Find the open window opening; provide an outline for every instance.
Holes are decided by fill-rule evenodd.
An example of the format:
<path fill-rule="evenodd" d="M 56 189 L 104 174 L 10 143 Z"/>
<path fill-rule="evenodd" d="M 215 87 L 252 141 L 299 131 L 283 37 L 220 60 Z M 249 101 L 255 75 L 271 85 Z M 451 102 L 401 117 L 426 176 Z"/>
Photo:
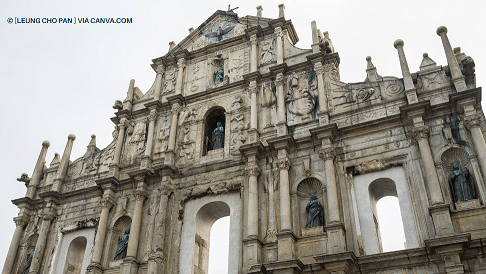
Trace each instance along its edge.
<path fill-rule="evenodd" d="M 229 234 L 229 218 L 225 218 L 230 216 L 230 208 L 226 203 L 218 201 L 209 203 L 203 206 L 196 215 L 196 233 L 194 243 L 193 274 L 206 274 L 227 273 L 228 271 Z M 211 261 L 211 272 L 209 272 L 209 265 Z M 216 224 L 214 223 L 219 220 L 222 220 Z M 210 247 L 212 247 L 212 252 L 210 252 Z M 211 235 L 215 235 L 214 236 L 210 238 Z"/>
<path fill-rule="evenodd" d="M 374 181 L 369 185 L 370 203 L 375 229 L 376 242 L 379 252 L 386 252 L 400 250 L 407 248 L 405 237 L 404 228 L 395 182 L 392 179 L 382 178 Z"/>
<path fill-rule="evenodd" d="M 226 130 L 225 125 L 225 110 L 219 107 L 210 111 L 210 112 L 206 117 L 204 123 L 204 128 L 203 151 L 203 156 L 208 154 L 209 150 L 210 151 L 216 150 L 224 148 L 224 138 Z"/>

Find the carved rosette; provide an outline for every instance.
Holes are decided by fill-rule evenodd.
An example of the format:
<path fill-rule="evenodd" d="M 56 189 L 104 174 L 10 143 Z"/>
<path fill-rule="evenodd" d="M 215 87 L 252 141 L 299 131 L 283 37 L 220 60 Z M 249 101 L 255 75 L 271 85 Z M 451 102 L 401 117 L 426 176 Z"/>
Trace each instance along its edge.
<path fill-rule="evenodd" d="M 275 80 L 275 84 L 278 86 L 283 86 L 285 83 L 285 81 L 283 73 L 278 73 L 276 76 Z"/>
<path fill-rule="evenodd" d="M 258 35 L 255 34 L 251 35 L 250 40 L 251 45 L 254 46 L 252 45 L 257 45 L 258 41 L 257 36 Z"/>
<path fill-rule="evenodd" d="M 24 216 L 20 216 L 18 217 L 14 217 L 13 220 L 15 223 L 17 227 L 24 227 L 28 222 L 28 218 Z"/>
<path fill-rule="evenodd" d="M 330 160 L 334 161 L 336 157 L 336 153 L 335 149 L 331 147 L 332 148 L 328 148 L 322 149 L 319 151 L 321 157 L 324 161 L 329 160 Z"/>
<path fill-rule="evenodd" d="M 249 91 L 252 93 L 257 93 L 258 90 L 257 89 L 258 85 L 257 87 L 257 82 L 255 81 L 251 81 L 249 85 Z"/>
<path fill-rule="evenodd" d="M 100 200 L 100 206 L 101 204 L 102 208 L 106 208 L 109 209 L 114 205 L 114 201 L 110 198 L 109 197 L 105 197 Z"/>
<path fill-rule="evenodd" d="M 179 104 L 180 103 L 174 103 L 171 108 L 171 111 L 173 115 L 177 115 L 181 112 L 182 108 Z"/>
<path fill-rule="evenodd" d="M 291 165 L 291 163 L 287 157 L 284 157 L 277 159 L 276 164 L 280 170 L 289 170 Z"/>
<path fill-rule="evenodd" d="M 248 163 L 247 167 L 245 169 L 246 173 L 247 171 L 248 176 L 253 176 L 257 177 L 261 174 L 261 170 L 258 165 L 259 164 L 253 163 Z"/>
<path fill-rule="evenodd" d="M 468 130 L 470 130 L 476 127 L 480 127 L 481 125 L 481 115 L 479 114 L 474 114 L 476 115 L 469 116 L 464 118 L 464 124 Z"/>
<path fill-rule="evenodd" d="M 417 141 L 421 140 L 422 139 L 428 139 L 428 138 L 430 134 L 430 130 L 428 126 L 420 126 L 422 127 L 417 127 L 412 129 L 412 137 Z"/>

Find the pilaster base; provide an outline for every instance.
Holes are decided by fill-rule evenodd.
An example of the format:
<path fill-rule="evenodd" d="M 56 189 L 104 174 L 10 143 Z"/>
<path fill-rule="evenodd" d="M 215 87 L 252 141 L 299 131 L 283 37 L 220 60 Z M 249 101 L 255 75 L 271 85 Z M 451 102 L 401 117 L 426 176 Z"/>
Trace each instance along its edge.
<path fill-rule="evenodd" d="M 120 268 L 120 274 L 137 274 L 138 272 L 138 264 L 135 258 L 133 257 L 126 257 L 123 262 Z"/>
<path fill-rule="evenodd" d="M 278 122 L 276 126 L 277 128 L 277 136 L 283 136 L 288 134 L 288 128 L 286 122 L 279 122 L 279 124 Z"/>
<path fill-rule="evenodd" d="M 321 126 L 328 125 L 329 123 L 329 113 L 327 112 L 319 112 L 318 115 L 319 122 L 319 126 Z"/>
<path fill-rule="evenodd" d="M 450 213 L 450 208 L 449 204 L 442 204 L 440 205 L 436 205 L 429 207 L 429 212 L 432 217 L 434 225 L 436 232 L 436 237 L 451 235 L 455 234 L 452 223 Z"/>
<path fill-rule="evenodd" d="M 257 238 L 250 238 L 248 239 L 244 239 L 243 242 L 243 246 L 245 246 L 244 250 L 245 252 L 244 257 L 244 261 L 243 265 L 251 269 L 250 270 L 255 267 L 254 271 L 252 272 L 247 272 L 250 273 L 262 273 L 264 272 L 259 272 L 255 270 L 256 269 L 258 269 L 257 265 L 261 265 L 262 261 L 261 257 L 262 244 Z"/>
<path fill-rule="evenodd" d="M 102 274 L 103 270 L 100 263 L 92 262 L 87 268 L 87 274 Z"/>
<path fill-rule="evenodd" d="M 264 264 L 265 269 L 271 273 L 274 274 L 298 274 L 302 272 L 304 267 L 303 263 L 298 259 L 280 261 L 280 258 L 279 261 Z"/>
<path fill-rule="evenodd" d="M 174 166 L 175 160 L 175 152 L 172 150 L 168 150 L 170 151 L 166 151 L 164 161 L 164 165 L 170 166 Z"/>
<path fill-rule="evenodd" d="M 326 251 L 330 254 L 335 253 L 340 253 L 345 251 L 346 249 L 345 232 L 344 225 L 341 223 L 337 223 L 326 226 L 325 229 L 326 230 L 328 237 L 328 251 Z"/>
<path fill-rule="evenodd" d="M 291 231 L 282 231 L 278 233 L 277 232 L 278 248 L 278 261 L 280 261 L 291 260 L 295 258 L 295 246 L 296 238 L 295 234 Z"/>
<path fill-rule="evenodd" d="M 248 132 L 249 139 L 249 143 L 255 143 L 259 141 L 259 133 L 257 129 L 249 129 Z"/>
<path fill-rule="evenodd" d="M 445 273 L 450 274 L 457 274 L 464 273 L 464 267 L 461 261 L 461 257 L 463 253 L 465 246 L 470 239 L 470 234 L 468 233 L 466 234 L 462 234 L 439 238 L 426 240 L 425 243 L 427 248 L 427 252 L 430 254 L 436 253 L 439 254 L 444 263 L 444 267 Z"/>
<path fill-rule="evenodd" d="M 326 255 L 320 255 L 314 256 L 314 259 L 323 267 L 332 274 L 347 274 L 352 272 L 356 268 L 357 260 L 353 252 L 343 252 L 341 253 L 332 254 Z"/>

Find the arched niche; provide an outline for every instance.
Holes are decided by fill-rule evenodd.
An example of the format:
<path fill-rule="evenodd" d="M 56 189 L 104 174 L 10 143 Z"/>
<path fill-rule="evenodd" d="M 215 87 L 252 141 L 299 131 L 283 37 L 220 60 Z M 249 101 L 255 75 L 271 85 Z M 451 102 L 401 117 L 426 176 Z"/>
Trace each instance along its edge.
<path fill-rule="evenodd" d="M 213 140 L 212 138 L 213 134 L 213 130 L 217 128 L 217 124 L 219 121 L 224 129 L 223 140 L 223 148 L 228 145 L 225 144 L 226 138 L 225 139 L 227 128 L 226 123 L 225 108 L 217 106 L 212 108 L 207 111 L 203 119 L 204 123 L 203 130 L 202 148 L 203 146 L 202 154 L 203 156 L 207 155 L 209 151 L 215 150 L 213 146 Z"/>
<path fill-rule="evenodd" d="M 238 274 L 241 266 L 241 256 L 240 252 L 242 243 L 242 231 L 241 224 L 242 209 L 240 193 L 229 193 L 225 194 L 208 196 L 189 201 L 185 204 L 182 231 L 179 265 L 179 273 L 184 274 L 207 273 L 209 249 L 210 244 L 209 240 L 210 230 L 215 221 L 226 216 L 230 216 L 230 222 L 229 241 L 231 245 L 228 256 L 228 274 Z"/>
<path fill-rule="evenodd" d="M 452 173 L 453 169 L 452 164 L 457 163 L 463 171 L 466 165 L 470 172 L 473 177 L 476 194 L 476 199 L 479 199 L 480 204 L 484 204 L 484 195 L 485 191 L 482 185 L 478 183 L 482 181 L 478 164 L 471 161 L 470 153 L 466 150 L 458 147 L 453 147 L 443 151 L 440 157 L 441 161 L 440 162 L 441 164 L 442 176 L 446 186 L 450 201 L 454 204 L 454 199 L 452 196 L 452 191 L 449 182 L 449 178 Z"/>
<path fill-rule="evenodd" d="M 23 243 L 18 255 L 19 256 L 19 260 L 17 262 L 16 269 L 17 270 L 12 273 L 21 273 L 22 270 L 26 262 L 27 257 L 29 253 L 33 250 L 37 242 L 39 235 L 36 233 L 30 233 L 32 234 L 28 234 L 25 238 L 26 239 L 24 243 Z"/>
<path fill-rule="evenodd" d="M 312 177 L 308 177 L 301 180 L 297 185 L 296 192 L 297 196 L 298 210 L 298 218 L 300 230 L 305 229 L 307 221 L 308 214 L 306 210 L 306 207 L 310 200 L 310 195 L 315 194 L 317 199 L 323 207 L 322 217 L 323 219 L 323 227 L 326 223 L 327 218 L 326 216 L 327 208 L 325 196 L 325 189 L 321 181 L 316 178 Z"/>
<path fill-rule="evenodd" d="M 121 236 L 127 228 L 130 229 L 131 225 L 131 218 L 125 215 L 117 219 L 113 226 L 110 242 L 110 249 L 109 253 L 108 262 L 113 262 L 116 254 L 116 250 L 118 246 L 118 236 Z"/>
<path fill-rule="evenodd" d="M 376 202 L 380 199 L 386 196 L 393 196 L 398 198 L 406 242 L 406 249 L 419 247 L 418 236 L 416 222 L 416 215 L 413 211 L 412 204 L 409 193 L 409 185 L 407 181 L 405 171 L 403 167 L 394 167 L 392 168 L 361 175 L 354 176 L 354 187 L 358 217 L 360 225 L 364 251 L 367 255 L 376 254 L 381 252 L 381 246 L 379 232 L 377 229 L 378 221 L 376 209 Z"/>
<path fill-rule="evenodd" d="M 86 250 L 87 243 L 87 239 L 83 236 L 79 236 L 70 242 L 69 246 L 64 264 L 64 269 L 62 273 L 65 274 L 81 274 L 83 261 Z"/>

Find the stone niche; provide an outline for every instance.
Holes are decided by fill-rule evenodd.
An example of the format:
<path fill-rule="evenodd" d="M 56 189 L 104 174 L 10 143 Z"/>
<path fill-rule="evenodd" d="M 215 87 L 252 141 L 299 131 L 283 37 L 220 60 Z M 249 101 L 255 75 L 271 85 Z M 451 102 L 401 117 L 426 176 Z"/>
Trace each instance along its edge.
<path fill-rule="evenodd" d="M 63 234 L 58 244 L 56 253 L 58 254 L 56 268 L 53 273 L 66 274 L 86 274 L 86 269 L 90 262 L 91 254 L 94 244 L 95 232 L 95 228 L 89 228 L 87 229 L 77 230 Z"/>

